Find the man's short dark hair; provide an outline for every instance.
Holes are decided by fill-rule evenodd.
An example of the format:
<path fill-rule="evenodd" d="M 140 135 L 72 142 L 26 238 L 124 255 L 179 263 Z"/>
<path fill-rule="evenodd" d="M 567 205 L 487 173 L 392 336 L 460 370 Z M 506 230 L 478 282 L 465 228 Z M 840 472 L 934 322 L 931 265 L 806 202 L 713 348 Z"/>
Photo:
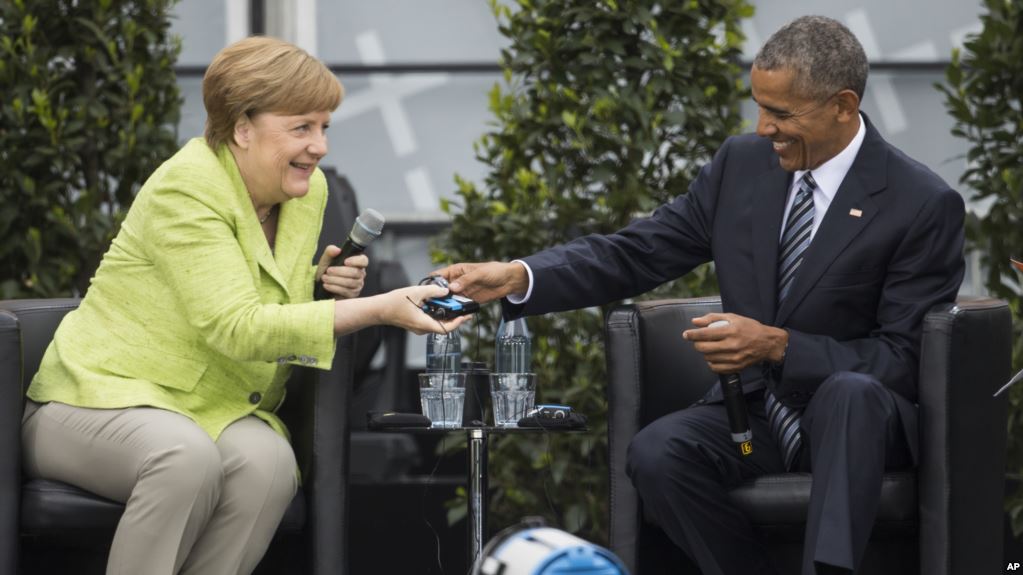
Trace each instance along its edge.
<path fill-rule="evenodd" d="M 792 21 L 774 33 L 760 49 L 752 65 L 761 70 L 789 69 L 795 72 L 794 88 L 799 96 L 814 99 L 824 99 L 844 89 L 853 90 L 862 101 L 865 88 L 869 65 L 863 48 L 854 35 L 838 21 L 823 16 L 803 16 Z"/>

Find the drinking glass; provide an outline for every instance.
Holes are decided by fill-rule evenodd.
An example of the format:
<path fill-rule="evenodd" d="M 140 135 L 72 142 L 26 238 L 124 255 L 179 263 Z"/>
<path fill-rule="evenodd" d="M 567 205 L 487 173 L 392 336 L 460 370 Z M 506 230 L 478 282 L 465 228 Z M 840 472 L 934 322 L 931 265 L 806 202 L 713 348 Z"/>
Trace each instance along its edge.
<path fill-rule="evenodd" d="M 432 427 L 439 428 L 459 428 L 462 424 L 465 393 L 465 373 L 428 372 L 419 374 L 420 390 L 422 412 L 432 421 Z"/>
<path fill-rule="evenodd" d="M 534 406 L 536 383 L 536 373 L 492 373 L 490 377 L 490 390 L 494 416 L 494 424 L 498 427 L 516 427 L 519 420 L 525 416 Z"/>

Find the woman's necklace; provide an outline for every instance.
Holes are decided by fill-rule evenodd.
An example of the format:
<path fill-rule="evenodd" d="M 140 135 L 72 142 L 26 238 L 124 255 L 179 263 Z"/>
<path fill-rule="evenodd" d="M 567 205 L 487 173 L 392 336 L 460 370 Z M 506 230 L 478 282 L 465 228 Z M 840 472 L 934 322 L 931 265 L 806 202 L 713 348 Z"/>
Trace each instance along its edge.
<path fill-rule="evenodd" d="M 273 213 L 276 206 L 276 204 L 272 204 L 270 208 L 267 212 L 265 216 L 259 218 L 259 222 L 261 225 L 265 223 L 270 217 L 272 213 Z"/>

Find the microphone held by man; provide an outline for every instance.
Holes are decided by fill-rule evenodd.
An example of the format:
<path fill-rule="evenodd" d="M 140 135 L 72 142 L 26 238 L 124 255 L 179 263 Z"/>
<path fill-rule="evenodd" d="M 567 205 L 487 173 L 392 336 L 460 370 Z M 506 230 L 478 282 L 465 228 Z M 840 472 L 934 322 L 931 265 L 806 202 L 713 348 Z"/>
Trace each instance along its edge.
<path fill-rule="evenodd" d="M 719 381 L 729 424 L 731 439 L 738 445 L 741 455 L 748 456 L 752 454 L 752 432 L 750 427 L 745 399 L 742 388 L 741 379 L 738 373 L 731 373 L 727 374 L 721 373 L 719 377 Z M 714 328 L 729 326 L 730 322 L 726 320 L 716 320 L 707 327 Z"/>

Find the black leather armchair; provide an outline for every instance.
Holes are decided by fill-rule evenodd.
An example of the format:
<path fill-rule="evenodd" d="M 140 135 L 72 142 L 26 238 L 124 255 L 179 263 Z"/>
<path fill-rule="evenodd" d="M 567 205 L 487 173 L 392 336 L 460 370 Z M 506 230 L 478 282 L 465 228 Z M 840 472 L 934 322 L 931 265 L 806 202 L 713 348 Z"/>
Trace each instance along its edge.
<path fill-rule="evenodd" d="M 77 299 L 0 300 L 0 485 L 0 573 L 18 573 L 20 542 L 23 537 L 66 539 L 109 532 L 111 538 L 124 506 L 60 482 L 44 480 L 23 481 L 20 472 L 21 450 L 20 429 L 25 389 L 37 370 L 43 354 L 63 316 L 79 305 Z M 297 535 L 304 549 L 300 556 L 289 558 L 294 563 L 304 563 L 296 572 L 323 575 L 347 574 L 346 546 L 348 519 L 348 429 L 347 404 L 352 384 L 352 336 L 340 337 L 331 371 L 297 368 L 289 384 L 289 392 L 281 414 L 289 428 L 304 482 L 284 518 L 278 533 L 283 536 Z"/>
<path fill-rule="evenodd" d="M 1010 376 L 1011 316 L 1007 303 L 987 298 L 960 299 L 956 304 L 936 307 L 925 318 L 920 374 L 920 462 L 916 472 L 889 473 L 885 476 L 878 518 L 860 573 L 925 573 L 929 575 L 967 575 L 1001 571 L 1004 479 L 1007 405 L 1005 399 L 991 396 Z M 641 520 L 641 504 L 625 472 L 625 450 L 636 432 L 654 419 L 697 401 L 717 379 L 691 345 L 678 335 L 696 317 L 721 308 L 717 298 L 644 302 L 616 307 L 606 318 L 606 340 L 609 383 L 610 545 L 634 574 L 698 572 L 659 530 Z M 767 538 L 781 572 L 798 573 L 802 533 L 811 483 L 810 474 L 789 473 L 762 477 L 736 488 L 731 494 Z"/>

